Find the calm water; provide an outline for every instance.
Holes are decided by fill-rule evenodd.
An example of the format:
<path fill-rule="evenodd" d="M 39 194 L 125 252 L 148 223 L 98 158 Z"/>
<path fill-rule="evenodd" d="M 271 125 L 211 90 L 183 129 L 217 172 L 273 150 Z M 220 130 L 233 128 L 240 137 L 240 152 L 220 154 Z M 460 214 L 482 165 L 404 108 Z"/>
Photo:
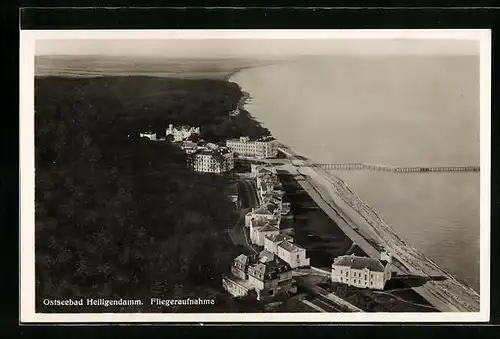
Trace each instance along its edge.
<path fill-rule="evenodd" d="M 324 59 L 284 63 L 244 70 L 231 78 L 253 97 L 247 109 L 281 141 L 314 160 L 329 163 L 358 162 L 395 165 L 479 165 L 479 63 L 476 57 L 425 56 L 421 57 L 353 57 L 337 56 Z M 443 267 L 479 291 L 479 173 L 449 173 L 401 174 L 378 172 L 336 172 L 360 196 L 376 209 L 383 218 L 407 240 Z"/>

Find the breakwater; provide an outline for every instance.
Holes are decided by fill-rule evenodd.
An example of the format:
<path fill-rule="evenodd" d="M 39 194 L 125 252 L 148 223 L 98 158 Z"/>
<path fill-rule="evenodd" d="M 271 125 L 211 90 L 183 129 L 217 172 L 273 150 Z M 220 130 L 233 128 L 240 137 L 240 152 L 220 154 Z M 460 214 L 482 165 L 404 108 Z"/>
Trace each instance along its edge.
<path fill-rule="evenodd" d="M 298 167 L 319 167 L 328 170 L 363 170 L 380 171 L 401 173 L 420 172 L 480 172 L 480 166 L 417 166 L 413 167 L 399 166 L 382 165 L 359 163 L 332 164 L 310 163 L 304 163 L 294 164 Z"/>

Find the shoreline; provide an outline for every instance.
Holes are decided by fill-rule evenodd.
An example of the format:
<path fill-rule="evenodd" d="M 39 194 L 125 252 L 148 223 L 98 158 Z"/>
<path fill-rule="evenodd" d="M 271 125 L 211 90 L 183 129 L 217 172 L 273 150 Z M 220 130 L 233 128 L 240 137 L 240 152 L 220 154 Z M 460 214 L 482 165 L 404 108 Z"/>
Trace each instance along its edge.
<path fill-rule="evenodd" d="M 308 168 L 310 173 L 304 174 L 301 169 L 296 172 L 310 179 L 306 180 L 311 188 L 316 191 L 316 201 L 321 198 L 324 208 L 329 208 L 335 212 L 334 220 L 343 231 L 366 252 L 372 257 L 376 257 L 380 248 L 386 248 L 390 250 L 396 260 L 395 267 L 400 274 L 417 274 L 425 276 L 434 276 L 437 272 L 448 279 L 441 281 L 429 281 L 424 286 L 412 288 L 433 305 L 442 311 L 470 312 L 479 311 L 479 294 L 473 289 L 450 273 L 444 270 L 418 250 L 399 236 L 397 232 L 384 222 L 373 209 L 360 198 L 351 193 L 381 221 L 384 229 L 379 229 L 368 221 L 354 209 L 346 203 L 334 188 L 328 177 L 334 175 L 324 170 L 322 174 L 315 170 Z M 300 157 L 301 161 L 307 161 L 305 156 L 300 155 L 287 145 L 279 143 L 279 148 L 283 153 L 287 152 L 287 158 Z M 339 178 L 335 178 L 339 182 L 348 188 L 347 184 Z"/>
<path fill-rule="evenodd" d="M 357 212 L 355 207 L 349 205 L 341 196 L 335 188 L 333 183 L 336 182 L 355 198 L 354 204 L 367 209 L 366 213 L 375 217 L 375 222 L 369 223 L 367 215 L 358 214 L 356 219 L 364 219 L 363 228 L 357 223 L 346 223 L 351 230 L 372 246 L 377 245 L 393 251 L 398 264 L 397 270 L 404 273 L 418 273 L 425 276 L 432 276 L 431 272 L 437 272 L 448 279 L 441 281 L 435 281 L 431 280 L 423 286 L 413 289 L 441 311 L 455 311 L 478 312 L 480 295 L 474 289 L 451 273 L 444 270 L 433 261 L 405 240 L 389 225 L 385 223 L 375 210 L 351 190 L 345 182 L 328 171 L 323 169 L 321 173 L 315 168 L 312 176 L 316 176 L 316 180 L 312 179 L 311 186 L 317 190 L 316 184 L 325 192 L 318 192 L 319 196 L 342 218 L 346 211 L 339 206 L 339 202 Z M 278 148 L 290 152 L 290 155 L 283 152 L 290 161 L 294 156 L 304 162 L 310 159 L 299 154 L 290 147 L 278 141 Z M 244 91 L 239 84 L 228 77 L 228 81 L 235 83 L 239 86 L 243 94 L 238 107 L 243 110 L 250 94 Z M 305 174 L 297 170 L 298 174 Z M 325 177 L 318 180 L 321 175 Z M 348 231 L 347 236 L 351 238 Z M 234 72 L 233 75 L 239 72 Z"/>

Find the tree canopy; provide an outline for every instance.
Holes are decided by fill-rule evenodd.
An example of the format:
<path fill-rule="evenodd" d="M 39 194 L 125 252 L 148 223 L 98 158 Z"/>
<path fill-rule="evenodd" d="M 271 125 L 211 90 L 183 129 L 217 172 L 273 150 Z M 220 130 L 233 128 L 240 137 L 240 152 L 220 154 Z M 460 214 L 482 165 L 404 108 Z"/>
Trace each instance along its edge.
<path fill-rule="evenodd" d="M 44 308 L 40 301 L 45 298 L 142 298 L 146 304 L 127 312 L 151 310 L 147 301 L 153 297 L 175 297 L 212 295 L 218 298 L 218 308 L 233 312 L 236 304 L 220 293 L 221 275 L 229 266 L 236 253 L 224 231 L 238 219 L 231 202 L 225 194 L 228 177 L 198 174 L 186 168 L 186 157 L 178 147 L 168 142 L 153 142 L 139 137 L 139 133 L 151 126 L 158 133 L 165 133 L 166 123 L 208 126 L 205 140 L 216 141 L 225 138 L 224 133 L 235 135 L 249 132 L 268 134 L 266 130 L 248 116 L 246 122 L 228 118 L 229 111 L 235 108 L 242 94 L 238 86 L 229 82 L 213 80 L 190 80 L 135 77 L 69 78 L 46 77 L 35 80 L 36 243 L 36 275 L 37 311 L 60 312 L 65 310 Z M 119 306 L 103 308 L 99 311 L 110 312 L 123 310 Z M 96 310 L 78 308 L 79 312 Z M 201 291 L 195 286 L 207 286 Z M 173 307 L 162 310 L 172 312 Z"/>

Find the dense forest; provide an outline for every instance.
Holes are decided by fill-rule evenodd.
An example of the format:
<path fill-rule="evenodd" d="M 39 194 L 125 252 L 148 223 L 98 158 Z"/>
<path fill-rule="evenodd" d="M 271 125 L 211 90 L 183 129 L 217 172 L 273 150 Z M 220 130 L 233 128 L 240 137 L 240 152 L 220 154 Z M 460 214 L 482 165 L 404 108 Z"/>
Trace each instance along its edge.
<path fill-rule="evenodd" d="M 238 218 L 225 193 L 228 183 L 228 177 L 199 174 L 186 169 L 184 154 L 175 146 L 167 142 L 155 143 L 138 137 L 141 130 L 151 128 L 164 135 L 167 123 L 202 126 L 202 137 L 208 141 L 220 141 L 229 137 L 269 135 L 268 131 L 245 112 L 233 118 L 228 114 L 236 107 L 243 93 L 236 84 L 214 80 L 189 80 L 143 77 L 61 78 L 57 77 L 42 77 L 35 80 L 36 218 L 36 277 L 37 311 L 51 312 L 72 311 L 68 308 L 63 309 L 45 308 L 40 301 L 45 298 L 113 298 L 144 299 L 143 307 L 78 308 L 78 312 L 163 311 L 167 312 L 183 310 L 175 307 L 158 309 L 148 305 L 149 298 L 207 298 L 217 298 L 216 312 L 234 311 L 241 307 L 259 307 L 249 302 L 239 304 L 221 292 L 221 274 L 227 270 L 236 253 L 225 232 Z M 197 312 L 191 306 L 189 312 Z"/>

